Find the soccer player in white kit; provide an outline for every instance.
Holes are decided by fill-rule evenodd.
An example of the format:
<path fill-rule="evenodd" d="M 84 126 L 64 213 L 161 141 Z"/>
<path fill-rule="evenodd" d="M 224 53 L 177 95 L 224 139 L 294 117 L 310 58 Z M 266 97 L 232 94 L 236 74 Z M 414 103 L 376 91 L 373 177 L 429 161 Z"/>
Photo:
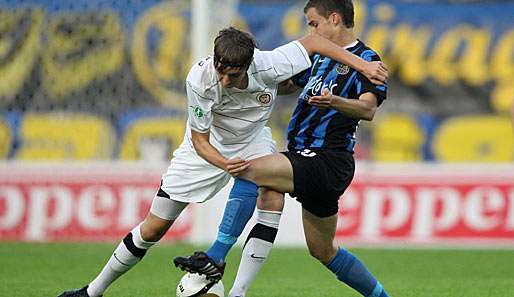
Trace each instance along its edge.
<path fill-rule="evenodd" d="M 344 50 L 319 35 L 309 35 L 270 51 L 262 51 L 255 49 L 256 45 L 252 35 L 233 28 L 221 30 L 215 41 L 214 56 L 209 56 L 193 66 L 188 75 L 186 82 L 188 118 L 184 141 L 174 153 L 168 171 L 163 174 L 160 188 L 144 221 L 131 230 L 118 246 L 98 276 L 91 282 L 81 289 L 64 292 L 58 297 L 71 297 L 75 296 L 92 297 L 102 296 L 108 286 L 142 259 L 148 249 L 156 243 L 167 231 L 186 206 L 190 203 L 201 203 L 211 198 L 229 182 L 231 176 L 227 171 L 227 161 L 252 159 L 274 153 L 276 149 L 270 130 L 266 125 L 276 99 L 279 84 L 311 66 L 310 55 L 316 52 L 356 68 L 371 79 L 382 82 L 387 76 L 380 62 L 367 62 Z M 268 191 L 260 195 L 283 195 L 276 192 Z"/>

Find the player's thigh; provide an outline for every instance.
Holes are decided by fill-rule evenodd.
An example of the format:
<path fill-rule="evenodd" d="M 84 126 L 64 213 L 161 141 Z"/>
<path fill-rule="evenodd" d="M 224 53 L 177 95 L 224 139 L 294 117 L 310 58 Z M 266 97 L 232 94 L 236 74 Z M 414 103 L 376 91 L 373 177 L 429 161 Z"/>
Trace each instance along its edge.
<path fill-rule="evenodd" d="M 304 209 L 302 209 L 302 221 L 303 219 L 304 232 L 308 248 L 311 254 L 322 262 L 326 264 L 332 259 L 335 254 L 336 250 L 333 243 L 337 224 L 337 214 L 327 217 L 322 218 L 315 215 Z"/>
<path fill-rule="evenodd" d="M 288 193 L 294 191 L 293 169 L 289 159 L 282 154 L 278 153 L 258 158 L 250 161 L 250 165 L 246 172 L 242 177 L 250 179 L 260 186 L 265 187 L 283 193 Z"/>
<path fill-rule="evenodd" d="M 276 191 L 261 187 L 259 190 L 259 196 L 257 202 L 257 208 L 261 210 L 276 211 L 282 211 L 284 206 L 284 194 Z"/>

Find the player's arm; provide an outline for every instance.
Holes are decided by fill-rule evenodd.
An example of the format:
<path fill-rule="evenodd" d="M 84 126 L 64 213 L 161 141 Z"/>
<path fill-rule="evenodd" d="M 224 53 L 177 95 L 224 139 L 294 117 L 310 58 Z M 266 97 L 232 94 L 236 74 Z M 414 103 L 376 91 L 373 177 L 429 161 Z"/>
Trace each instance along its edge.
<path fill-rule="evenodd" d="M 355 69 L 366 76 L 372 83 L 380 85 L 384 84 L 387 81 L 388 75 L 387 69 L 384 63 L 380 61 L 374 61 L 368 62 L 346 50 L 318 34 L 312 33 L 299 39 L 298 40 L 307 51 L 310 56 L 317 53 L 323 56 L 326 56 L 332 59 L 349 66 Z"/>
<path fill-rule="evenodd" d="M 209 141 L 210 132 L 202 133 L 198 132 L 191 129 L 192 142 L 197 154 L 211 164 L 224 170 L 227 171 L 228 159 L 223 156 Z M 230 164 L 233 165 L 236 163 L 238 164 L 241 171 L 245 170 L 249 166 L 248 162 L 239 158 L 235 158 L 231 160 Z"/>
<path fill-rule="evenodd" d="M 373 118 L 377 109 L 377 96 L 371 92 L 367 92 L 360 95 L 358 99 L 350 99 L 337 96 L 331 95 L 328 89 L 324 89 L 321 95 L 310 97 L 308 103 L 319 108 L 331 108 L 335 109 L 346 116 L 357 119 L 371 121 Z"/>
<path fill-rule="evenodd" d="M 286 95 L 291 94 L 303 88 L 307 84 L 310 77 L 311 71 L 310 67 L 307 69 L 282 82 L 278 85 L 278 95 Z"/>

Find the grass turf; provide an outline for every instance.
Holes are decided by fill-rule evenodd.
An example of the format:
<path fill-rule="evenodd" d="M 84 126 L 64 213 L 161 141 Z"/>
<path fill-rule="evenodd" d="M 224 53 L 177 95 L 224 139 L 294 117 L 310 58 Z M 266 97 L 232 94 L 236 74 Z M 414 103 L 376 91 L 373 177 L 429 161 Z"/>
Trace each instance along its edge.
<path fill-rule="evenodd" d="M 392 297 L 498 297 L 511 296 L 514 285 L 514 252 L 510 250 L 444 250 L 352 249 L 353 253 L 363 260 L 382 283 Z M 41 244 L 12 243 L 1 242 L 0 247 L 0 296 L 11 297 L 56 296 L 65 289 L 80 287 L 92 279 L 100 270 L 114 249 L 113 244 Z M 306 249 L 282 249 L 276 248 L 272 252 L 268 261 L 263 267 L 254 284 L 248 293 L 249 297 L 268 297 L 361 296 L 349 288 L 337 281 L 330 272 L 308 255 Z M 170 265 L 172 258 L 177 255 L 187 255 L 196 249 L 192 246 L 164 244 L 153 248 L 141 263 L 115 283 L 107 292 L 106 297 L 138 297 L 175 296 L 174 290 L 183 273 Z M 228 292 L 236 273 L 241 250 L 235 248 L 229 256 L 227 270 L 223 281 Z"/>

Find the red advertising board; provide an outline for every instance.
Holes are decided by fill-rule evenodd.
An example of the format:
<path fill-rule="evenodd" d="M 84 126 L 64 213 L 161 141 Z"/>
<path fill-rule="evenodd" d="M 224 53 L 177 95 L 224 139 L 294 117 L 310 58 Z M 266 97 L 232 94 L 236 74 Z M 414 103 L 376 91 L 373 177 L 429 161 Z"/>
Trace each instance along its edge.
<path fill-rule="evenodd" d="M 158 188 L 162 171 L 151 167 L 108 164 L 104 166 L 75 165 L 71 166 L 14 166 L 0 167 L 0 239 L 7 240 L 79 241 L 84 240 L 91 241 L 118 240 L 143 219 L 147 212 Z M 166 235 L 166 239 L 184 239 L 190 234 L 193 222 L 191 210 L 187 207 L 185 212 Z"/>
<path fill-rule="evenodd" d="M 514 246 L 514 166 L 428 165 L 373 165 L 359 164 L 354 181 L 341 200 L 337 232 L 337 239 L 344 242 L 372 244 L 475 245 L 491 245 Z M 87 165 L 0 165 L 0 240 L 87 241 L 119 240 L 144 217 L 158 188 L 161 175 L 166 167 L 109 163 L 104 165 L 93 164 Z M 194 208 L 188 208 L 167 234 L 167 239 L 188 239 L 192 235 L 194 224 L 199 222 Z M 294 228 L 283 225 L 284 230 L 299 231 L 301 216 L 295 216 Z M 222 206 L 204 213 L 210 215 L 216 212 L 222 213 Z M 196 240 L 210 241 L 197 235 Z M 299 235 L 298 244 L 302 244 L 303 237 Z"/>
<path fill-rule="evenodd" d="M 433 165 L 377 166 L 370 165 L 360 167 L 352 185 L 340 201 L 340 208 L 337 232 L 337 237 L 342 240 L 350 238 L 362 242 L 465 244 L 469 243 L 514 245 L 514 166 L 490 166 L 468 165 L 451 166 Z"/>

